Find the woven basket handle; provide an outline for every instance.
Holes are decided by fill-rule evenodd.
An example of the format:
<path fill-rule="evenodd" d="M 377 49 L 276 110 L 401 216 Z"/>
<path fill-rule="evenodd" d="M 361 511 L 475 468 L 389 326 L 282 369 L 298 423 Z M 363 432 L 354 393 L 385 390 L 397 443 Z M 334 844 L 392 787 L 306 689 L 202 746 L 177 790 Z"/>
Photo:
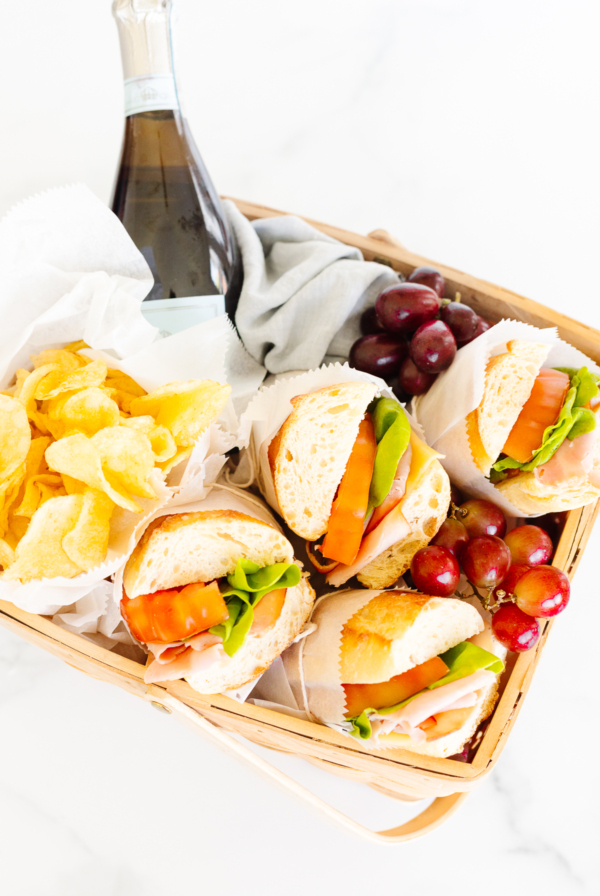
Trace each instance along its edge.
<path fill-rule="evenodd" d="M 228 733 L 179 700 L 169 695 L 162 689 L 149 685 L 146 700 L 172 713 L 180 722 L 226 754 L 230 755 L 275 786 L 343 828 L 371 841 L 393 843 L 400 843 L 425 835 L 441 824 L 456 811 L 469 793 L 456 793 L 449 796 L 436 798 L 421 814 L 400 826 L 382 831 L 373 831 L 350 818 L 334 808 L 239 742 Z"/>

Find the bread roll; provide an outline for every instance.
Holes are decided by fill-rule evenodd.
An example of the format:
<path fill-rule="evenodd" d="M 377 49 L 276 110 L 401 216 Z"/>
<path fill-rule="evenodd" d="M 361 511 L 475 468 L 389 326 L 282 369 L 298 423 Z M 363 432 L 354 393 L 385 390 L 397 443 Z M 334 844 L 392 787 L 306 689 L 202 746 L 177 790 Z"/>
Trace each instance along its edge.
<path fill-rule="evenodd" d="M 341 652 L 341 681 L 347 684 L 383 682 L 414 667 L 484 630 L 484 624 L 481 615 L 473 606 L 458 599 L 432 597 L 420 594 L 392 591 L 376 596 L 347 622 L 343 629 Z"/>

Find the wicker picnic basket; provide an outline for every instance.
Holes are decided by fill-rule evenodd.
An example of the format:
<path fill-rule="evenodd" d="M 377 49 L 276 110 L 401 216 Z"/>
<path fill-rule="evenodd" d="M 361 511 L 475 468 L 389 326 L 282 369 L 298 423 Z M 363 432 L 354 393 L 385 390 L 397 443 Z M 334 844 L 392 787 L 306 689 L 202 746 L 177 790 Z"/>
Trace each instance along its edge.
<path fill-rule="evenodd" d="M 357 741 L 322 726 L 248 704 L 241 704 L 221 695 L 207 696 L 196 693 L 184 680 L 149 686 L 144 683 L 144 666 L 98 646 L 53 624 L 48 618 L 23 612 L 8 602 L 0 601 L 0 624 L 93 677 L 117 685 L 174 716 L 197 733 L 274 783 L 351 831 L 378 842 L 402 842 L 428 833 L 449 817 L 477 784 L 488 774 L 500 756 L 522 704 L 553 622 L 545 619 L 537 648 L 519 655 L 505 680 L 503 692 L 475 753 L 468 762 L 422 756 L 398 749 L 369 752 Z M 434 798 L 425 810 L 410 821 L 388 831 L 371 831 L 334 809 L 233 738 L 228 732 L 234 732 L 260 745 L 302 757 L 320 768 L 369 786 L 386 795 L 406 802 Z M 443 275 L 451 292 L 460 291 L 462 300 L 491 321 L 508 317 L 539 326 L 557 326 L 560 336 L 600 364 L 600 332 L 530 300 L 434 262 Z M 383 230 L 366 237 L 311 221 L 318 230 L 361 250 L 366 260 L 383 261 L 406 275 L 416 266 L 433 262 L 409 252 Z M 598 513 L 598 503 L 569 512 L 553 562 L 572 579 Z M 236 205 L 250 220 L 284 214 L 272 209 L 236 201 Z"/>

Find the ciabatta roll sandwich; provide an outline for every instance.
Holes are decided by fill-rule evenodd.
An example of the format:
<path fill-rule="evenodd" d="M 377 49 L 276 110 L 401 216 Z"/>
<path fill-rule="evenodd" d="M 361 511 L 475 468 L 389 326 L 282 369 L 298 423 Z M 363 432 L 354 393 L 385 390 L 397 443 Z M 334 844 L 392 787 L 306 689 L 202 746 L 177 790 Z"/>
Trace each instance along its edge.
<path fill-rule="evenodd" d="M 292 411 L 271 440 L 267 451 L 277 508 L 288 526 L 308 542 L 323 542 L 308 548 L 316 567 L 327 573 L 327 582 L 338 587 L 355 575 L 369 588 L 381 588 L 393 584 L 409 567 L 414 554 L 429 542 L 445 519 L 450 499 L 450 482 L 435 453 L 419 438 L 402 406 L 395 399 L 378 397 L 378 386 L 372 381 L 343 381 L 291 398 Z"/>
<path fill-rule="evenodd" d="M 494 638 L 475 607 L 460 600 L 399 591 L 336 594 L 318 601 L 311 619 L 319 628 L 283 656 L 293 693 L 297 694 L 298 667 L 301 662 L 304 707 L 313 718 L 356 737 L 365 747 L 376 749 L 396 747 L 431 756 L 447 757 L 458 753 L 492 711 L 498 696 L 499 680 L 506 651 Z M 344 617 L 344 600 L 351 615 Z"/>
<path fill-rule="evenodd" d="M 215 486 L 207 498 L 193 511 L 159 517 L 149 525 L 127 563 L 123 574 L 122 615 L 134 637 L 146 646 L 153 659 L 146 669 L 146 683 L 185 678 L 197 692 L 209 694 L 240 688 L 258 677 L 299 633 L 312 608 L 315 593 L 296 562 L 290 542 L 284 537 L 271 514 L 259 499 Z"/>
<path fill-rule="evenodd" d="M 467 418 L 467 436 L 475 464 L 505 498 L 525 516 L 573 509 L 595 501 L 600 495 L 600 444 L 598 424 L 599 399 L 598 376 L 586 368 L 553 367 L 545 363 L 551 347 L 547 344 L 515 339 L 507 343 L 507 351 L 490 359 L 486 366 L 484 394 L 480 404 Z"/>

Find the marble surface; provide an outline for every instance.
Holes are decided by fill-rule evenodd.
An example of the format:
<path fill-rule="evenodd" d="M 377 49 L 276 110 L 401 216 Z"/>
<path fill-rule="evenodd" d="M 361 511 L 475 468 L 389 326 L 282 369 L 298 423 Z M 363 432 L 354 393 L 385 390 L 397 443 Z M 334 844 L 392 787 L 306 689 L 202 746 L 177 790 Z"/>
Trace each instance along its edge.
<path fill-rule="evenodd" d="M 385 227 L 413 250 L 514 289 L 599 328 L 597 125 L 597 5 L 585 0 L 508 0 L 500 6 L 468 0 L 313 0 L 292 4 L 227 0 L 217 4 L 180 0 L 179 66 L 190 123 L 220 192 L 312 216 L 362 233 Z M 598 723 L 593 689 L 597 663 L 599 529 L 594 533 L 575 580 L 570 607 L 555 626 L 520 716 L 497 768 L 446 825 L 427 838 L 401 847 L 381 847 L 357 840 L 324 822 L 139 700 L 91 679 L 0 628 L 0 889 L 9 896 L 160 896 L 166 891 L 215 894 L 328 893 L 383 885 L 390 893 L 459 894 L 475 887 L 493 896 L 504 893 L 595 894 L 598 886 Z M 120 61 L 108 0 L 61 0 L 60 5 L 33 0 L 6 8 L 0 35 L 0 64 L 4 86 L 0 213 L 25 196 L 54 185 L 83 180 L 105 201 L 109 198 L 122 131 Z M 268 754 L 271 760 L 334 805 L 372 827 L 395 826 L 416 810 L 314 769 L 297 759 Z"/>

